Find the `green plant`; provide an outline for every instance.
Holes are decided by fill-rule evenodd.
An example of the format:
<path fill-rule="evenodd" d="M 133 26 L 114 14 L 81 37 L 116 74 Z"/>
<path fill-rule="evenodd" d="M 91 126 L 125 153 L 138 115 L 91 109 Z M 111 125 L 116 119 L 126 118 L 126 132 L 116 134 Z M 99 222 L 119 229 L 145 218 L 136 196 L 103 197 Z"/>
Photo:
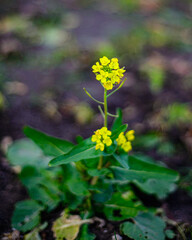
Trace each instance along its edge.
<path fill-rule="evenodd" d="M 134 191 L 135 187 L 138 188 L 146 194 L 154 195 L 160 199 L 164 198 L 175 189 L 175 184 L 179 178 L 178 173 L 170 169 L 158 165 L 154 163 L 147 162 L 128 154 L 132 149 L 132 142 L 135 138 L 133 129 L 126 132 L 127 128 L 127 124 L 123 124 L 122 117 L 122 111 L 118 108 L 116 116 L 108 112 L 108 98 L 123 86 L 125 80 L 122 81 L 124 68 L 119 68 L 118 59 L 114 58 L 110 60 L 106 57 L 102 57 L 93 67 L 93 71 L 96 75 L 96 79 L 100 82 L 104 89 L 104 101 L 97 100 L 85 89 L 84 89 L 88 96 L 99 104 L 99 109 L 104 119 L 104 126 L 96 131 L 90 138 L 86 139 L 78 138 L 78 143 L 74 144 L 64 140 L 52 137 L 30 127 L 24 127 L 24 134 L 33 141 L 25 140 L 21 140 L 12 145 L 8 150 L 7 157 L 13 165 L 20 165 L 21 169 L 19 176 L 22 182 L 26 187 L 31 198 L 31 200 L 24 201 L 17 204 L 13 215 L 12 222 L 13 226 L 19 230 L 25 232 L 39 226 L 42 211 L 51 211 L 61 203 L 64 209 L 61 217 L 56 220 L 53 224 L 52 230 L 56 239 L 66 238 L 67 240 L 80 239 L 95 239 L 95 237 L 89 230 L 86 224 L 91 224 L 97 221 L 101 221 L 101 217 L 113 221 L 119 221 L 124 220 L 129 221 L 120 225 L 121 233 L 134 239 L 165 240 L 165 224 L 163 220 L 156 216 L 157 211 L 153 208 L 146 208 Z M 110 131 L 108 128 L 108 117 L 114 117 L 115 119 Z M 117 84 L 121 84 L 116 89 L 108 93 L 108 90 L 112 90 Z M 50 167 L 46 166 L 48 160 Z M 156 234 L 159 234 L 157 239 Z"/>

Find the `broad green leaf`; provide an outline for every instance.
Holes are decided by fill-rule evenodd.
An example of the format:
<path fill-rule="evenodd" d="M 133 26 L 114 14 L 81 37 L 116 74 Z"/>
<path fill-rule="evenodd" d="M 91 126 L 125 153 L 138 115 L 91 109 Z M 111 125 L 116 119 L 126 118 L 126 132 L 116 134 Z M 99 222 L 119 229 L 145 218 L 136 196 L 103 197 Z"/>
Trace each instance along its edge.
<path fill-rule="evenodd" d="M 54 236 L 56 239 L 57 240 L 63 239 L 70 240 L 75 240 L 79 232 L 80 226 L 84 223 L 81 219 L 79 215 L 71 215 L 69 216 L 64 212 L 61 217 L 60 217 L 53 223 L 52 230 L 54 232 Z"/>
<path fill-rule="evenodd" d="M 93 177 L 96 176 L 103 176 L 111 172 L 110 170 L 106 168 L 102 168 L 101 170 L 95 169 L 90 169 L 87 171 L 89 175 Z"/>
<path fill-rule="evenodd" d="M 158 198 L 164 198 L 169 192 L 173 191 L 175 187 L 175 183 L 179 178 L 179 176 L 177 172 L 173 170 L 153 164 L 145 162 L 136 158 L 130 156 L 128 160 L 129 169 L 122 168 L 118 167 L 111 167 L 115 177 L 115 179 L 121 182 L 131 181 L 139 187 L 144 191 L 148 193 L 157 195 Z"/>
<path fill-rule="evenodd" d="M 114 131 L 117 129 L 123 124 L 122 119 L 122 111 L 119 107 L 116 112 L 116 115 L 118 115 L 117 119 L 116 117 L 115 119 L 112 126 L 111 130 Z"/>
<path fill-rule="evenodd" d="M 40 222 L 40 213 L 43 209 L 43 207 L 33 200 L 27 200 L 23 201 L 16 203 L 15 209 L 12 218 L 12 226 L 18 230 L 24 232 L 28 231 L 32 229 L 37 226 Z"/>
<path fill-rule="evenodd" d="M 21 181 L 27 189 L 30 197 L 35 200 L 37 200 L 50 210 L 54 209 L 59 203 L 61 200 L 61 192 L 59 189 L 60 182 L 57 180 L 60 176 L 60 170 L 55 168 L 52 171 L 44 169 L 38 169 L 34 167 L 30 166 L 28 166 L 23 168 L 19 176 Z"/>
<path fill-rule="evenodd" d="M 166 226 L 164 222 L 161 218 L 157 217 L 150 213 L 142 213 L 133 219 L 133 223 L 131 222 L 125 222 L 120 226 L 122 233 L 132 239 L 137 240 L 165 240 L 165 236 L 164 231 L 165 226 Z"/>
<path fill-rule="evenodd" d="M 111 138 L 114 140 L 117 138 L 118 138 L 118 137 L 121 132 L 125 132 L 128 126 L 129 125 L 125 124 L 123 125 L 122 125 L 117 129 L 112 132 Z"/>
<path fill-rule="evenodd" d="M 76 168 L 75 166 L 71 164 L 68 164 L 63 166 L 64 184 L 67 186 L 69 191 L 73 194 L 79 196 L 85 196 L 89 195 L 88 186 L 87 182 L 83 180 L 83 179 L 80 173 Z"/>
<path fill-rule="evenodd" d="M 96 158 L 100 156 L 107 156 L 112 154 L 115 150 L 115 146 L 113 145 L 107 148 L 107 150 L 103 152 L 95 149 L 95 144 L 93 144 L 93 143 L 89 145 L 85 144 L 86 141 L 87 144 L 87 140 L 86 139 L 84 143 L 83 141 L 81 144 L 75 146 L 69 153 L 61 155 L 62 156 L 57 157 L 50 161 L 49 166 L 55 166 L 72 162 L 76 162 L 82 160 Z"/>
<path fill-rule="evenodd" d="M 123 167 L 127 169 L 129 168 L 128 163 L 128 154 L 123 154 L 119 155 L 115 153 L 114 152 L 113 156 L 118 163 Z"/>
<path fill-rule="evenodd" d="M 95 158 L 82 160 L 82 164 L 88 169 L 97 169 L 97 168 L 99 161 L 100 157 Z"/>
<path fill-rule="evenodd" d="M 105 204 L 104 208 L 104 212 L 107 218 L 107 219 L 111 220 L 116 221 L 127 219 L 131 217 L 135 217 L 138 213 L 140 211 L 145 210 L 145 208 L 142 204 L 136 197 L 131 190 L 127 192 L 123 193 L 115 193 L 109 201 Z"/>
<path fill-rule="evenodd" d="M 50 211 L 57 207 L 60 201 L 61 201 L 58 195 L 54 195 L 48 188 L 44 188 L 43 186 L 38 186 L 30 188 L 29 189 L 29 195 L 31 198 L 40 202 L 49 209 L 47 210 Z"/>
<path fill-rule="evenodd" d="M 93 234 L 91 233 L 89 233 L 88 226 L 89 225 L 85 224 L 81 227 L 80 235 L 79 233 L 78 240 L 93 240 L 97 237 Z"/>
<path fill-rule="evenodd" d="M 56 157 L 62 154 L 64 154 L 68 152 L 73 148 L 74 144 L 65 140 L 64 140 L 47 135 L 44 133 L 32 128 L 28 126 L 25 126 L 23 132 L 24 130 L 25 135 L 31 139 L 41 148 L 45 155 L 51 156 L 55 156 Z"/>
<path fill-rule="evenodd" d="M 26 139 L 21 139 L 23 140 L 18 140 L 13 143 L 8 149 L 7 154 L 7 158 L 11 164 L 15 166 L 19 166 L 23 167 L 28 165 L 35 166 L 39 168 L 42 167 L 44 168 L 48 166 L 48 162 L 50 161 L 50 158 L 46 157 L 43 156 L 43 153 L 39 147 L 34 143 L 30 140 Z"/>
<path fill-rule="evenodd" d="M 113 188 L 111 183 L 109 182 L 110 183 L 106 183 L 103 181 L 99 181 L 95 187 L 95 189 L 94 189 L 96 193 L 93 196 L 93 200 L 96 202 L 103 203 L 109 200 L 112 196 L 113 192 Z M 90 186 L 90 190 L 91 188 L 93 186 Z"/>

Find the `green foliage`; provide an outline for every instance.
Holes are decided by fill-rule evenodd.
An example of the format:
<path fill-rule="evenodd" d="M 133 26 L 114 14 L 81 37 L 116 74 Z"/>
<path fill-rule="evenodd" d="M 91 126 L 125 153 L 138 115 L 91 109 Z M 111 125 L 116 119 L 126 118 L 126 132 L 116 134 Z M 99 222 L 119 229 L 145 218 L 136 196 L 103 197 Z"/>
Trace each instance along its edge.
<path fill-rule="evenodd" d="M 83 180 L 83 179 L 80 173 L 74 165 L 70 164 L 63 166 L 63 173 L 65 177 L 64 182 L 67 187 L 69 191 L 75 195 L 80 196 L 85 196 L 89 195 L 89 191 L 87 190 L 88 186 L 87 182 Z"/>
<path fill-rule="evenodd" d="M 58 206 L 62 204 L 65 210 L 60 217 L 53 222 L 52 229 L 55 239 L 78 240 L 86 239 L 91 240 L 95 239 L 95 235 L 89 232 L 88 225 L 86 225 L 94 222 L 98 213 L 105 215 L 108 220 L 115 221 L 119 221 L 126 220 L 121 225 L 121 230 L 123 234 L 135 240 L 164 240 L 165 236 L 164 232 L 165 224 L 160 218 L 153 215 L 156 209 L 152 208 L 147 208 L 140 200 L 133 191 L 134 185 L 147 194 L 152 194 L 160 199 L 164 198 L 175 189 L 179 177 L 178 173 L 163 166 L 147 156 L 141 153 L 139 157 L 130 156 L 128 153 L 132 148 L 131 142 L 135 139 L 133 130 L 126 132 L 128 125 L 123 123 L 122 109 L 117 109 L 117 114 L 115 115 L 108 113 L 107 104 L 107 99 L 123 85 L 124 80 L 119 87 L 111 93 L 107 93 L 107 88 L 111 89 L 111 83 L 106 83 L 106 88 L 104 92 L 104 102 L 95 99 L 87 92 L 91 99 L 104 106 L 104 111 L 101 110 L 104 121 L 104 127 L 94 132 L 93 136 L 84 140 L 81 136 L 76 139 L 76 145 L 68 141 L 52 137 L 30 127 L 24 127 L 24 133 L 33 141 L 25 140 L 21 140 L 17 141 L 10 146 L 7 153 L 7 157 L 13 166 L 19 166 L 21 170 L 19 177 L 21 181 L 26 188 L 31 199 L 17 203 L 12 220 L 13 227 L 23 232 L 35 229 L 26 235 L 25 239 L 40 240 L 39 232 L 43 228 L 39 227 L 40 221 L 40 215 L 42 211 L 50 212 Z M 162 136 L 156 133 L 152 133 L 136 138 L 135 147 L 143 149 L 156 148 L 160 154 L 174 154 L 174 147 Z M 155 80 L 156 84 L 162 80 L 163 75 L 159 72 L 155 70 L 150 73 L 150 77 Z M 115 117 L 110 131 L 107 127 L 108 123 L 107 116 Z M 111 61 L 108 58 L 104 57 L 99 61 L 104 64 L 105 70 L 108 71 L 105 65 Z M 83 109 L 78 109 L 79 118 L 78 122 L 85 123 L 82 119 L 82 113 Z M 118 62 L 115 58 L 110 62 L 115 69 L 118 65 Z M 103 66 L 96 64 L 93 68 L 97 70 Z M 142 34 L 141 29 L 136 32 L 136 36 Z M 119 75 L 122 75 L 123 69 L 119 69 Z M 143 47 L 143 43 L 140 42 L 138 46 Z M 87 219 L 87 215 L 94 218 Z M 105 76 L 99 76 L 103 79 Z M 84 215 L 84 219 L 80 219 Z"/>
<path fill-rule="evenodd" d="M 61 200 L 62 194 L 59 188 L 59 183 L 57 179 L 60 175 L 60 170 L 58 169 L 54 169 L 56 170 L 51 172 L 48 170 L 39 169 L 29 166 L 27 166 L 21 171 L 20 178 L 25 187 L 27 188 L 29 195 L 31 198 L 40 202 L 46 207 L 47 207 L 49 211 L 53 209 L 58 205 Z"/>
<path fill-rule="evenodd" d="M 80 233 L 78 237 L 78 240 L 86 240 L 84 239 L 89 240 L 94 240 L 95 239 L 95 235 L 91 233 L 89 233 L 88 226 L 89 225 L 85 224 L 81 227 Z"/>
<path fill-rule="evenodd" d="M 34 200 L 24 200 L 26 201 L 19 202 L 16 204 L 14 214 L 13 212 L 12 221 L 12 226 L 18 230 L 24 232 L 26 232 L 32 229 L 38 225 L 39 223 L 40 225 L 40 213 L 43 209 L 43 207 L 38 203 Z"/>
<path fill-rule="evenodd" d="M 112 184 L 113 183 L 107 183 L 102 180 L 98 182 L 96 188 L 94 189 L 93 200 L 98 203 L 103 203 L 107 201 L 112 197 L 113 191 L 114 190 Z"/>
<path fill-rule="evenodd" d="M 47 167 L 49 159 L 51 158 L 45 157 L 44 157 L 42 152 L 40 148 L 35 144 L 31 141 L 26 139 L 21 139 L 23 140 L 18 140 L 16 141 L 8 148 L 7 157 L 11 164 L 15 166 L 20 166 L 22 167 L 32 165 L 30 166 L 43 167 Z"/>
<path fill-rule="evenodd" d="M 159 198 L 163 198 L 167 196 L 167 194 L 175 189 L 175 183 L 179 178 L 178 173 L 170 169 L 165 168 L 157 165 L 145 162 L 138 159 L 130 156 L 128 160 L 129 169 L 119 168 L 121 167 L 111 167 L 112 170 L 114 174 L 115 179 L 120 182 L 132 182 L 136 185 L 142 190 L 150 194 L 154 194 Z"/>
<path fill-rule="evenodd" d="M 103 152 L 99 150 L 95 150 L 95 144 L 93 143 L 88 139 L 90 141 L 85 141 L 74 147 L 69 153 L 61 155 L 62 156 L 57 157 L 50 161 L 49 166 L 55 166 L 63 164 L 66 164 L 71 162 L 75 162 L 86 159 L 90 159 L 102 156 L 107 156 L 112 154 L 115 150 L 112 146 L 108 148 L 106 152 Z M 118 132 L 114 133 L 117 134 L 117 133 Z"/>
<path fill-rule="evenodd" d="M 133 217 L 134 217 L 141 211 L 145 210 L 145 208 L 142 204 L 134 195 L 130 194 L 128 193 L 130 192 L 121 193 L 115 192 L 117 193 L 114 193 L 111 199 L 105 203 L 104 208 L 104 212 L 107 218 L 107 219 L 111 220 L 116 221 L 127 219 Z"/>
<path fill-rule="evenodd" d="M 119 128 L 123 125 L 122 115 L 122 111 L 119 107 L 116 112 L 116 115 L 119 117 L 115 118 L 115 119 L 112 126 L 111 130 L 113 131 Z"/>
<path fill-rule="evenodd" d="M 133 222 L 126 222 L 122 224 L 121 225 L 121 230 L 123 233 L 125 235 L 135 240 L 165 240 L 165 236 L 164 232 L 165 224 L 163 220 L 161 218 L 157 217 L 150 213 L 142 213 L 133 219 Z"/>
<path fill-rule="evenodd" d="M 34 141 L 42 150 L 45 155 L 51 156 L 55 156 L 55 157 L 68 152 L 72 149 L 73 145 L 72 143 L 65 140 L 60 139 L 52 137 L 41 132 L 28 126 L 25 126 L 23 132 L 24 130 L 25 135 Z"/>

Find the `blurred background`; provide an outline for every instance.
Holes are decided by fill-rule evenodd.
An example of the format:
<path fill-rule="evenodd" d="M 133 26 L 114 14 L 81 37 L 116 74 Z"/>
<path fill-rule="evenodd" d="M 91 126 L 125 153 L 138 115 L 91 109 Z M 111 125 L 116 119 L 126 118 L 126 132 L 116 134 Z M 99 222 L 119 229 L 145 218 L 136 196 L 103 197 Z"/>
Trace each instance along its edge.
<path fill-rule="evenodd" d="M 29 125 L 54 136 L 74 141 L 76 135 L 90 136 L 97 127 L 101 127 L 103 121 L 100 115 L 96 104 L 83 91 L 84 86 L 96 99 L 103 99 L 103 90 L 96 80 L 91 68 L 94 63 L 102 56 L 119 58 L 120 66 L 125 66 L 127 81 L 119 92 L 110 97 L 109 104 L 109 111 L 114 114 L 117 107 L 122 107 L 124 115 L 124 122 L 128 123 L 130 128 L 135 129 L 137 135 L 133 149 L 145 159 L 147 155 L 164 162 L 170 167 L 178 170 L 186 177 L 182 187 L 187 189 L 192 197 L 192 186 L 189 184 L 192 178 L 192 173 L 190 169 L 192 161 L 192 22 L 192 0 L 186 0 L 91 0 L 29 0 L 1 0 L 0 17 L 0 136 L 2 153 L 10 141 L 24 137 L 22 130 L 23 125 Z M 183 217 L 184 221 L 192 216 L 191 199 L 187 198 L 182 208 L 184 212 Z M 170 205 L 174 208 L 174 196 Z M 181 217 L 179 210 L 174 213 Z M 5 163 L 1 163 L 6 170 Z"/>

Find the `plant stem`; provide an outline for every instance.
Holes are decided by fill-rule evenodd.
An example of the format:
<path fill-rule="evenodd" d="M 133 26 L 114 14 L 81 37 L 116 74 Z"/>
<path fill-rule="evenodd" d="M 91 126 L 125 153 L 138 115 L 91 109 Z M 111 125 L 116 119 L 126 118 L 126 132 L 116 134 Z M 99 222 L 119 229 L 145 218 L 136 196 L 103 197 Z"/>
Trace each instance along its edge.
<path fill-rule="evenodd" d="M 91 95 L 85 88 L 83 88 L 86 94 L 94 101 L 98 103 L 103 105 L 104 103 L 100 101 L 99 101 L 93 97 Z"/>
<path fill-rule="evenodd" d="M 107 122 L 107 117 L 108 113 L 107 115 L 108 108 L 107 103 L 107 91 L 105 88 L 104 93 L 104 112 L 105 116 L 104 123 L 104 127 L 107 127 L 108 121 Z"/>
<path fill-rule="evenodd" d="M 108 123 L 107 119 L 108 115 L 107 99 L 107 91 L 108 90 L 104 89 L 104 127 L 107 127 Z M 103 161 L 103 156 L 100 156 L 99 162 L 97 168 L 98 170 L 102 169 Z M 98 180 L 98 176 L 94 176 L 96 177 L 93 177 L 91 181 L 91 185 L 95 185 L 96 184 Z"/>
<path fill-rule="evenodd" d="M 99 171 L 102 167 L 103 163 L 103 156 L 100 156 L 99 164 L 98 164 L 97 168 Z"/>
<path fill-rule="evenodd" d="M 99 171 L 102 167 L 103 163 L 103 156 L 100 156 L 99 162 L 97 168 Z M 91 181 L 91 185 L 95 185 L 96 184 L 98 180 L 98 176 L 94 176 L 96 177 L 93 177 Z"/>
<path fill-rule="evenodd" d="M 105 119 L 105 115 L 100 105 L 98 105 L 98 107 L 102 116 L 103 116 L 103 119 Z"/>
<path fill-rule="evenodd" d="M 120 84 L 121 85 L 109 94 L 108 95 L 107 97 L 109 97 L 121 88 L 127 79 L 123 79 L 125 80 Z"/>

